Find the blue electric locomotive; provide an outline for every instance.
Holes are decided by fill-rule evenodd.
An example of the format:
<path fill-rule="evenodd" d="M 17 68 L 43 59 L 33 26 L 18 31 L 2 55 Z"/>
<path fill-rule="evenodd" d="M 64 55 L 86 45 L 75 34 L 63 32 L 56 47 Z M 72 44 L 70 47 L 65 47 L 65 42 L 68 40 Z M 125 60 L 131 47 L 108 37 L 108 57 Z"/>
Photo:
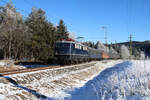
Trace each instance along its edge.
<path fill-rule="evenodd" d="M 57 62 L 62 65 L 67 64 L 74 64 L 88 61 L 92 60 L 101 59 L 101 51 L 93 48 L 88 47 L 77 42 L 71 41 L 58 41 L 56 42 L 55 53 L 55 57 L 57 58 Z"/>

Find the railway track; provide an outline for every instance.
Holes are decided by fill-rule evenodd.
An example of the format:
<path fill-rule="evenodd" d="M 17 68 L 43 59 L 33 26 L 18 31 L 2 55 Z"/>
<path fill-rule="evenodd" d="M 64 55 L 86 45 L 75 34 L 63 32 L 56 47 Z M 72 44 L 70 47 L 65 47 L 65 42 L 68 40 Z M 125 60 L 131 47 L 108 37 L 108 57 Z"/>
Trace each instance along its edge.
<path fill-rule="evenodd" d="M 41 67 L 35 68 L 21 69 L 17 70 L 5 71 L 0 71 L 0 76 L 6 76 L 16 74 L 24 73 L 28 72 L 32 72 L 37 71 L 50 69 L 63 68 L 68 68 L 69 66 L 68 65 L 64 66 L 61 66 L 57 65 L 59 66 L 55 66 Z M 97 63 L 86 63 L 86 64 L 72 65 L 69 67 L 73 67 L 84 66 L 88 66 L 86 67 L 93 65 Z"/>
<path fill-rule="evenodd" d="M 30 72 L 43 70 L 56 68 L 60 68 L 60 66 L 49 66 L 47 67 L 41 67 L 35 68 L 21 69 L 15 70 L 5 71 L 1 71 L 0 74 L 1 76 L 5 76 L 15 74 L 23 73 Z"/>

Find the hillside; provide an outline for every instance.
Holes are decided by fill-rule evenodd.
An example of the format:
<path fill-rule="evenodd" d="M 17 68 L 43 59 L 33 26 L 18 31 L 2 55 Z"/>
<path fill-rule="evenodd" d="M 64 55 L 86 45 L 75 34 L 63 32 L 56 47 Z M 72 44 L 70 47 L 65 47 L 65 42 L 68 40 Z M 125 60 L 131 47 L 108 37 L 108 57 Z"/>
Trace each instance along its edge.
<path fill-rule="evenodd" d="M 133 52 L 132 50 L 133 53 L 137 51 L 134 50 L 140 51 L 144 51 L 146 55 L 146 56 L 150 57 L 150 41 L 142 41 L 144 42 L 140 41 L 132 41 Z M 112 44 L 112 45 L 118 52 L 118 47 L 120 47 L 122 45 L 126 45 L 128 48 L 130 46 L 130 42 L 120 42 L 122 43 Z M 109 44 L 109 46 L 110 46 L 110 45 Z"/>

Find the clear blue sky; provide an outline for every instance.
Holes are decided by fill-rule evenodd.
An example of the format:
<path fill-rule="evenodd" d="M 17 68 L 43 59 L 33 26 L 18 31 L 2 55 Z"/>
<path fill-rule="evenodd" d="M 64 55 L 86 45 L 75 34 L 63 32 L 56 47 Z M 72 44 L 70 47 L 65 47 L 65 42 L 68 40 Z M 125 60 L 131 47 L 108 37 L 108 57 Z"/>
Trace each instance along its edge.
<path fill-rule="evenodd" d="M 22 9 L 17 11 L 21 12 L 24 16 L 27 16 L 29 12 L 30 13 L 33 6 L 38 8 L 42 8 L 46 13 L 48 20 L 55 24 L 59 22 L 60 19 L 63 19 L 68 28 L 69 31 L 75 33 L 76 36 L 81 36 L 85 37 L 84 41 L 87 40 L 96 41 L 100 40 L 100 41 L 104 42 L 104 30 L 100 27 L 105 26 L 109 27 L 108 28 L 108 37 L 109 43 L 114 41 L 117 40 L 117 42 L 121 42 L 128 41 L 129 39 L 129 34 L 132 33 L 134 37 L 134 40 L 142 41 L 146 40 L 150 40 L 150 0 L 12 0 L 13 4 L 17 7 L 16 8 Z M 0 1 L 0 5 L 4 5 L 6 3 Z M 9 1 L 7 0 L 2 0 L 5 1 Z M 25 10 L 23 11 L 20 10 Z"/>

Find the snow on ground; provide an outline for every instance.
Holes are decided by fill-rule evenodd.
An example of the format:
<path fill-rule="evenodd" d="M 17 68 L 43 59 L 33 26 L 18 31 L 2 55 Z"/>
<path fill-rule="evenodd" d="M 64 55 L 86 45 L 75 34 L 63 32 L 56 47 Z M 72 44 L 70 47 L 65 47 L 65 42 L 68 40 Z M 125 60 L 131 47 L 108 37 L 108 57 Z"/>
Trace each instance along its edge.
<path fill-rule="evenodd" d="M 0 100 L 12 100 L 16 99 L 23 100 L 32 100 L 45 98 L 50 100 L 59 99 L 57 100 L 67 97 L 72 96 L 68 93 L 64 91 L 68 90 L 72 90 L 75 88 L 79 88 L 83 86 L 86 82 L 90 80 L 94 77 L 99 74 L 99 72 L 106 68 L 106 67 L 110 67 L 117 63 L 121 62 L 119 61 L 103 61 L 99 62 L 90 62 L 91 66 L 88 67 L 83 64 L 82 64 L 75 66 L 70 66 L 63 68 L 59 68 L 47 70 L 45 70 L 34 72 L 28 72 L 30 73 L 12 75 L 7 77 L 4 77 L 0 79 Z"/>
<path fill-rule="evenodd" d="M 22 74 L 11 75 L 11 76 L 1 78 L 0 81 L 0 100 L 17 100 L 15 99 L 24 100 L 33 100 L 37 99 L 44 100 L 150 100 L 150 60 L 145 60 L 147 61 L 141 60 L 124 61 L 118 60 L 110 60 L 108 61 L 92 62 L 90 67 L 85 67 L 81 65 L 82 66 L 69 66 L 65 68 L 58 68 L 54 70 L 45 70 L 41 71 Z"/>
<path fill-rule="evenodd" d="M 92 80 L 88 81 L 84 86 L 80 88 L 76 88 L 76 89 L 72 91 L 68 91 L 68 94 L 69 92 L 71 96 L 70 97 L 66 97 L 65 100 L 150 100 L 150 61 L 144 61 L 140 60 L 142 61 L 126 61 L 122 63 L 116 65 L 112 67 L 107 69 L 102 72 L 96 77 Z"/>

